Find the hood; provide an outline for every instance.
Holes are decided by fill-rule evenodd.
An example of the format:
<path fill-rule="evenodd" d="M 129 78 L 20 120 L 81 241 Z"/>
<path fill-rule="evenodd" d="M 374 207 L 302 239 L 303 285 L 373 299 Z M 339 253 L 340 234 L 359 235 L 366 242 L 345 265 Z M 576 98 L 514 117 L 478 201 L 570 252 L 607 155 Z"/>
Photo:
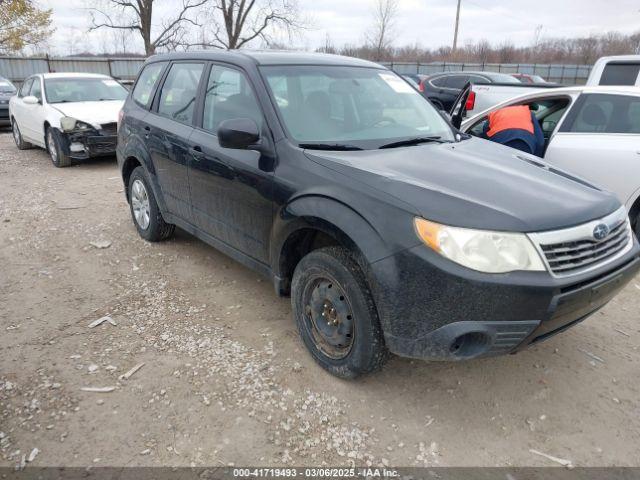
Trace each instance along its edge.
<path fill-rule="evenodd" d="M 503 231 L 530 232 L 559 229 L 583 223 L 605 216 L 621 206 L 613 194 L 604 192 L 576 177 L 548 166 L 540 159 L 488 141 L 473 138 L 452 144 L 427 144 L 401 148 L 369 151 L 331 152 L 305 151 L 306 155 L 314 161 L 378 190 L 383 191 L 414 207 L 424 218 L 453 226 Z"/>
<path fill-rule="evenodd" d="M 104 101 L 84 102 L 62 103 L 55 103 L 50 105 L 65 115 L 90 124 L 96 127 L 100 125 L 115 122 L 117 122 L 118 114 L 125 101 L 118 100 L 116 101 Z"/>

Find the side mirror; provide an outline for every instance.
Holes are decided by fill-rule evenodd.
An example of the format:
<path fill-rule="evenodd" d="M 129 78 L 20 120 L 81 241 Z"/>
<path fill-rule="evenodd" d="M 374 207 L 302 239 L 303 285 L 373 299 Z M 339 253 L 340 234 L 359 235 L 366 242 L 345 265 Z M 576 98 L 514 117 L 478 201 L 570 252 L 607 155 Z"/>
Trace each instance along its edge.
<path fill-rule="evenodd" d="M 218 140 L 221 147 L 233 149 L 254 149 L 259 150 L 260 136 L 259 130 L 256 122 L 248 118 L 239 118 L 237 119 L 232 119 L 221 122 L 218 128 Z"/>
<path fill-rule="evenodd" d="M 24 103 L 30 105 L 35 105 L 40 103 L 39 99 L 36 97 L 31 95 L 23 97 L 23 101 Z"/>

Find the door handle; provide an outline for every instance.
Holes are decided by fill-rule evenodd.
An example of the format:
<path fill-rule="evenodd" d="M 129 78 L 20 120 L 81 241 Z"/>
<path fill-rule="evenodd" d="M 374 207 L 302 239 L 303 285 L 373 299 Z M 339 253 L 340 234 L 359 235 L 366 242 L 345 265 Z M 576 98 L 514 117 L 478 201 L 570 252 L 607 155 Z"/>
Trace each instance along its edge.
<path fill-rule="evenodd" d="M 191 148 L 191 153 L 193 157 L 196 161 L 200 161 L 201 159 L 205 157 L 205 154 L 200 146 L 197 145 Z"/>

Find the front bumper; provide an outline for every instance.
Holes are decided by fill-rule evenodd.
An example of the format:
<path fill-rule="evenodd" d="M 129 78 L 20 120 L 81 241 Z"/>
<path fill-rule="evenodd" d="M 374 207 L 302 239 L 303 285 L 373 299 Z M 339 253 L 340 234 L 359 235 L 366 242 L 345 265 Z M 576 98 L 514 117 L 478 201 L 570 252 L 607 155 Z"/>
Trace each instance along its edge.
<path fill-rule="evenodd" d="M 60 134 L 63 151 L 74 160 L 81 160 L 95 157 L 115 155 L 117 143 L 117 135 L 107 132 L 99 130 L 91 130 L 93 131 L 83 132 L 75 131 L 70 133 L 60 132 Z"/>
<path fill-rule="evenodd" d="M 413 248 L 371 264 L 371 284 L 387 346 L 392 352 L 401 356 L 434 360 L 461 360 L 516 352 L 532 344 L 543 340 L 580 322 L 605 305 L 640 271 L 640 249 L 635 239 L 633 248 L 625 255 L 595 271 L 567 278 L 555 278 L 546 272 L 516 272 L 505 274 L 485 274 L 467 269 L 449 261 L 422 245 Z"/>

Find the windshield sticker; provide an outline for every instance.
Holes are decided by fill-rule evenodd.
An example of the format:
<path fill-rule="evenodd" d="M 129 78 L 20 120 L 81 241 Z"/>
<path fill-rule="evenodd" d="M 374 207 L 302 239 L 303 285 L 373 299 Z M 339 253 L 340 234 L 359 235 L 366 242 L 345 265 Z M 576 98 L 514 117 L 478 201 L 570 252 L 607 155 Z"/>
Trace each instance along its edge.
<path fill-rule="evenodd" d="M 113 80 L 103 80 L 103 82 L 102 83 L 109 87 L 119 86 L 117 85 L 119 85 L 117 81 Z"/>
<path fill-rule="evenodd" d="M 419 93 L 406 82 L 400 78 L 395 75 L 391 74 L 382 73 L 378 75 L 396 92 L 399 93 Z"/>

